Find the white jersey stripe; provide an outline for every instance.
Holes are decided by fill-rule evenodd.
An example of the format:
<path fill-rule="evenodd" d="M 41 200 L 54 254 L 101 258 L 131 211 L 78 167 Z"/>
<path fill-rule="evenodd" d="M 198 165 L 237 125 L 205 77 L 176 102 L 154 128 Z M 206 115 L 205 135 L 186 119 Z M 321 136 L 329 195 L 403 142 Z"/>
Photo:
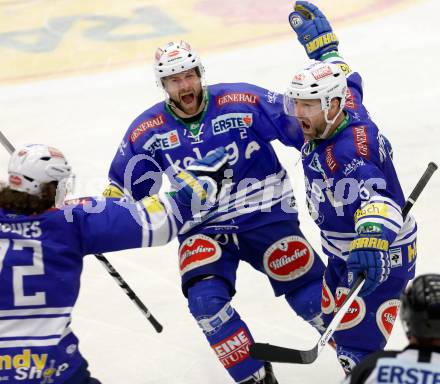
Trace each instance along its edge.
<path fill-rule="evenodd" d="M 14 340 L 6 340 L 4 341 L 0 340 L 0 348 L 10 348 L 33 347 L 38 347 L 53 346 L 58 344 L 60 339 L 59 337 L 53 337 L 55 338 L 45 339 L 36 339 Z"/>
<path fill-rule="evenodd" d="M 342 239 L 348 239 L 351 241 L 355 236 L 356 238 L 357 234 L 356 232 L 348 233 L 339 232 L 329 231 L 323 230 L 321 233 L 327 238 L 344 240 Z"/>
<path fill-rule="evenodd" d="M 61 317 L 48 317 L 6 320 L 0 320 L 0 334 L 2 338 L 12 338 L 37 337 L 60 336 L 70 320 L 70 316 L 63 316 Z"/>
<path fill-rule="evenodd" d="M 337 248 L 332 245 L 323 237 L 321 237 L 321 241 L 323 249 L 324 249 L 331 254 L 339 257 L 343 259 L 341 250 Z"/>
<path fill-rule="evenodd" d="M 7 310 L 0 310 L 0 320 L 4 317 L 21 317 L 26 316 L 49 315 L 56 315 L 71 314 L 73 307 L 54 307 L 52 308 L 29 308 L 25 309 Z"/>

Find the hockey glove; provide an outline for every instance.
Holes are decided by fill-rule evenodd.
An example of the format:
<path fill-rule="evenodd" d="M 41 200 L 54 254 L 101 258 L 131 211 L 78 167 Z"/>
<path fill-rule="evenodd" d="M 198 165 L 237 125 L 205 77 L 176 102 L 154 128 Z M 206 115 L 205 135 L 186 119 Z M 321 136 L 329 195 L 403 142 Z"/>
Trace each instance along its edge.
<path fill-rule="evenodd" d="M 296 33 L 299 41 L 304 47 L 309 58 L 319 60 L 323 54 L 333 51 L 337 52 L 339 43 L 337 38 L 333 31 L 331 26 L 323 13 L 314 5 L 305 1 L 296 1 L 294 8 L 294 12 L 290 13 L 289 18 L 289 22 L 291 26 Z"/>
<path fill-rule="evenodd" d="M 390 273 L 390 260 L 388 251 L 389 245 L 388 241 L 381 236 L 380 224 L 372 223 L 368 223 L 363 226 L 369 226 L 378 230 L 368 231 L 379 234 L 360 234 L 350 243 L 350 253 L 347 262 L 349 284 L 352 285 L 358 275 L 365 274 L 366 280 L 364 285 L 359 293 L 359 296 L 366 296 L 373 292 L 380 284 L 386 281 Z"/>
<path fill-rule="evenodd" d="M 223 182 L 227 177 L 227 161 L 228 155 L 223 147 L 219 147 L 209 155 L 199 160 L 195 160 L 184 170 L 178 173 L 175 177 L 174 183 L 177 190 L 175 197 L 177 201 L 186 206 L 191 206 L 193 202 L 199 205 L 205 205 L 205 209 L 214 205 L 216 201 Z"/>

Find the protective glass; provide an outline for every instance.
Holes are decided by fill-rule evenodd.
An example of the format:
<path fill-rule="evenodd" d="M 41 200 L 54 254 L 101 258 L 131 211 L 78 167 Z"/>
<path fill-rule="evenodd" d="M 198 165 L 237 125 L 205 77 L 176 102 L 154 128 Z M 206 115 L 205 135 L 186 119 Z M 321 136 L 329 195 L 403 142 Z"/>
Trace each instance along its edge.
<path fill-rule="evenodd" d="M 305 99 L 299 100 L 292 97 L 285 93 L 284 98 L 284 110 L 286 114 L 290 116 L 307 118 L 315 116 L 322 112 L 321 103 L 314 100 L 309 100 Z"/>
<path fill-rule="evenodd" d="M 76 178 L 75 174 L 71 173 L 69 177 L 64 178 L 58 182 L 57 191 L 56 190 L 55 208 L 59 208 L 64 205 L 64 201 L 69 198 L 71 198 L 75 191 L 76 183 Z"/>

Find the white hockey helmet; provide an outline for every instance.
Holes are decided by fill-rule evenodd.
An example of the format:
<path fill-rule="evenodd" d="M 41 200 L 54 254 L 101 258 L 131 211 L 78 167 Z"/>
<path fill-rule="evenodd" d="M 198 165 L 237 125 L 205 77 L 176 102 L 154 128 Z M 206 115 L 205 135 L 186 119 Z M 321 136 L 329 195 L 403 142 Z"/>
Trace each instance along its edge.
<path fill-rule="evenodd" d="M 164 46 L 157 49 L 155 55 L 153 68 L 158 86 L 163 88 L 162 80 L 164 77 L 179 73 L 191 69 L 196 68 L 203 84 L 204 80 L 204 69 L 199 56 L 191 47 L 188 43 L 183 40 L 179 42 L 170 42 Z"/>
<path fill-rule="evenodd" d="M 71 166 L 69 165 L 62 152 L 55 148 L 40 144 L 33 144 L 24 146 L 15 150 L 10 159 L 8 168 L 9 180 L 9 187 L 13 190 L 27 193 L 33 195 L 40 195 L 42 184 L 49 183 L 54 181 L 58 183 L 56 201 L 57 206 L 62 205 L 64 199 L 70 188 L 73 188 Z"/>
<path fill-rule="evenodd" d="M 324 113 L 325 119 L 327 123 L 327 128 L 320 138 L 325 138 L 331 125 L 332 125 L 344 108 L 346 100 L 347 86 L 347 81 L 344 73 L 338 64 L 319 62 L 313 62 L 311 65 L 297 72 L 289 84 L 286 92 L 284 96 L 284 107 L 286 114 L 297 117 L 295 109 L 295 99 L 307 99 L 305 100 L 319 99 L 321 103 L 321 109 Z M 334 98 L 340 98 L 340 111 L 332 120 L 328 120 L 328 111 L 330 110 L 331 102 Z"/>

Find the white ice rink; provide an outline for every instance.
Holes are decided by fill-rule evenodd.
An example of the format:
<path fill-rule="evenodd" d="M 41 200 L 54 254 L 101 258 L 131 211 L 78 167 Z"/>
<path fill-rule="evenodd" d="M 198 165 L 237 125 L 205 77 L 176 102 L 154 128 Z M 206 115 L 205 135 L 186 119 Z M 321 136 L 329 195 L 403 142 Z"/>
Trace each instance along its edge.
<path fill-rule="evenodd" d="M 73 327 L 80 339 L 80 348 L 90 364 L 93 374 L 107 384 L 197 384 L 201 383 L 222 384 L 231 382 L 187 309 L 185 300 L 181 293 L 176 251 L 177 242 L 164 247 L 108 254 L 110 260 L 165 328 L 162 334 L 157 334 L 142 315 L 93 256 L 86 258 L 79 301 L 73 314 Z M 365 103 L 376 123 L 393 144 L 395 164 L 405 191 L 408 195 L 430 160 L 440 163 L 439 144 L 440 139 L 440 0 L 422 1 L 371 21 L 360 22 L 355 25 L 338 25 L 336 31 L 340 40 L 340 51 L 352 68 L 364 76 Z M 78 182 L 77 194 L 99 194 L 105 187 L 108 167 L 123 135 L 131 120 L 162 97 L 155 85 L 150 63 L 136 67 L 91 75 L 0 86 L 0 128 L 15 145 L 31 142 L 49 143 L 62 149 L 73 164 Z M 305 63 L 306 56 L 293 34 L 290 38 L 274 39 L 273 43 L 263 42 L 250 47 L 205 54 L 203 58 L 208 83 L 245 81 L 283 92 L 294 70 Z M 238 270 L 237 293 L 232 304 L 248 324 L 256 340 L 294 347 L 312 348 L 318 336 L 294 315 L 282 298 L 274 298 L 266 278 L 243 263 Z M 419 225 L 417 273 L 440 272 L 440 233 L 438 197 L 440 193 L 440 173 L 435 175 L 413 209 Z M 274 364 L 279 384 L 338 383 L 344 375 L 331 348 L 327 348 L 312 366 Z M 304 202 L 303 179 L 298 153 L 276 144 L 276 150 L 292 177 L 302 213 L 302 228 L 316 249 L 320 249 L 317 229 L 307 216 Z M 386 348 L 399 348 L 405 346 L 406 340 L 399 321 Z M 1 176 L 4 180 L 7 155 L 0 150 Z M 148 59 L 153 52 L 145 52 Z"/>

